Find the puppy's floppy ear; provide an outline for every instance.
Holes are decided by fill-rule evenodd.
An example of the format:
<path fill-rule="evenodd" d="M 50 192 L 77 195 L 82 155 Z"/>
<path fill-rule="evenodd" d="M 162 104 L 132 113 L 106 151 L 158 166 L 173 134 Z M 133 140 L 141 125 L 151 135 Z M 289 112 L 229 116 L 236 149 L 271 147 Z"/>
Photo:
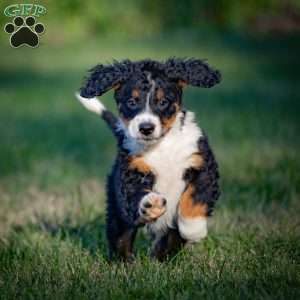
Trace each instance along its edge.
<path fill-rule="evenodd" d="M 132 74 L 133 66 L 130 60 L 125 60 L 120 62 L 116 61 L 110 65 L 104 65 L 100 64 L 90 70 L 90 74 L 86 81 L 84 86 L 80 90 L 80 95 L 85 98 L 92 98 L 96 96 L 99 96 L 111 89 L 119 86 L 123 82 Z"/>
<path fill-rule="evenodd" d="M 191 58 L 191 59 L 169 58 L 165 63 L 165 73 L 168 78 L 175 80 L 181 85 L 185 85 L 186 84 L 199 87 L 203 87 L 208 88 L 212 87 L 217 84 L 221 81 L 221 73 L 217 70 L 216 70 L 211 67 L 205 62 L 201 60 Z"/>

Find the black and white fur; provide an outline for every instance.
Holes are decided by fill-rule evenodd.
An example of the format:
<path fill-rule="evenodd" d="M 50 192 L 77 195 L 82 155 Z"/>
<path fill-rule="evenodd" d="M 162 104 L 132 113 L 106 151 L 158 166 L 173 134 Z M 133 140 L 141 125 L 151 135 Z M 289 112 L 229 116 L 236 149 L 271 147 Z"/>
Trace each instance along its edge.
<path fill-rule="evenodd" d="M 211 87 L 220 82 L 221 76 L 219 72 L 213 69 L 206 63 L 197 59 L 178 59 L 172 58 L 164 62 L 145 60 L 134 62 L 127 60 L 119 62 L 115 61 L 112 65 L 99 65 L 92 69 L 91 73 L 77 98 L 89 110 L 101 116 L 112 130 L 118 141 L 118 154 L 107 184 L 107 237 L 111 257 L 117 256 L 127 260 L 133 257 L 133 243 L 138 228 L 145 225 L 153 240 L 152 255 L 161 260 L 187 243 L 198 242 L 207 235 L 207 219 L 211 214 L 219 194 L 217 163 L 209 146 L 207 137 L 198 126 L 195 121 L 194 113 L 184 110 L 182 106 L 182 91 L 184 86 L 189 85 L 201 87 Z M 121 117 L 115 117 L 96 97 L 113 88 L 115 89 L 115 98 Z"/>

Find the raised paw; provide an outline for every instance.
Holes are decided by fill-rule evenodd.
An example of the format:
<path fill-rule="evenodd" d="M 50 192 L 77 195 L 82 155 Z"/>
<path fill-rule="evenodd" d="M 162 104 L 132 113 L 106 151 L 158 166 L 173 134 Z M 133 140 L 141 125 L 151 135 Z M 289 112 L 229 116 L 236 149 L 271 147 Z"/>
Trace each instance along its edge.
<path fill-rule="evenodd" d="M 155 221 L 157 219 L 166 212 L 166 205 L 167 201 L 166 200 L 163 196 L 159 194 L 154 192 L 149 193 L 143 197 L 140 203 L 139 211 L 140 219 L 144 222 L 146 223 Z"/>

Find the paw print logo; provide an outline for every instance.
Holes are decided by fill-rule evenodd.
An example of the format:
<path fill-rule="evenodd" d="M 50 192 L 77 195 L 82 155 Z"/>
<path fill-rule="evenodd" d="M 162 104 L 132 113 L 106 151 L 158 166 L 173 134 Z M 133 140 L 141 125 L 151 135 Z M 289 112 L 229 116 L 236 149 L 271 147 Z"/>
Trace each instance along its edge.
<path fill-rule="evenodd" d="M 11 35 L 10 38 L 10 42 L 11 46 L 16 48 L 25 45 L 32 47 L 37 47 L 39 43 L 39 35 L 43 33 L 45 29 L 44 25 L 41 23 L 36 23 L 34 16 L 29 16 L 25 19 L 19 16 L 14 18 L 13 23 L 7 23 L 4 28 L 5 32 Z"/>

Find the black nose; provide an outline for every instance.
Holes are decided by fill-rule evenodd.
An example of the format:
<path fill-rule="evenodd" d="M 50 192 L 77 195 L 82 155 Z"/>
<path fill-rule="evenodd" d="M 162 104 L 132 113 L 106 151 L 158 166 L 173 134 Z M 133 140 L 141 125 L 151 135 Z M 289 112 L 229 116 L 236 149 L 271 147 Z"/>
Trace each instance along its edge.
<path fill-rule="evenodd" d="M 151 134 L 154 130 L 155 129 L 155 125 L 152 123 L 148 122 L 144 122 L 139 125 L 139 130 L 143 135 L 147 136 Z"/>

